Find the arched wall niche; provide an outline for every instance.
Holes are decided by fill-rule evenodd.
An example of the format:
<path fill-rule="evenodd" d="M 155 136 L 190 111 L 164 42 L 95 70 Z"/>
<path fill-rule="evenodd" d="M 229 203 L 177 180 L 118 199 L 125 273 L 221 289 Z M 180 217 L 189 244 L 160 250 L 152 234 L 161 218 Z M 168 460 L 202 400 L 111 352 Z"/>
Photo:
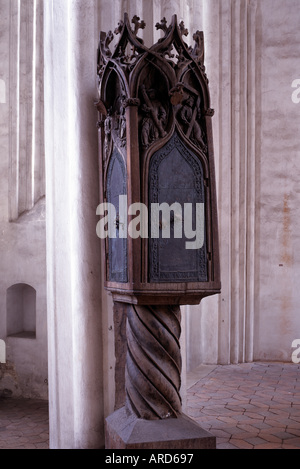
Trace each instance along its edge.
<path fill-rule="evenodd" d="M 30 285 L 23 283 L 19 283 L 11 286 L 7 289 L 6 301 L 7 323 L 7 336 L 11 336 L 27 338 L 36 338 L 36 290 Z"/>

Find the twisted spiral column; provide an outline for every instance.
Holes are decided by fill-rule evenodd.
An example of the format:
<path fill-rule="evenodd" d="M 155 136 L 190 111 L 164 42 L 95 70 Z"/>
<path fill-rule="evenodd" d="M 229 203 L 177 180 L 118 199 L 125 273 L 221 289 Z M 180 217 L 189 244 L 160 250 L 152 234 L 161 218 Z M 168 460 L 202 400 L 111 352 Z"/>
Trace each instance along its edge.
<path fill-rule="evenodd" d="M 181 412 L 181 398 L 179 393 L 181 382 L 181 356 L 179 339 L 181 331 L 181 314 L 179 306 L 145 306 L 129 305 L 126 328 L 127 334 L 127 352 L 125 382 L 126 392 L 126 406 L 140 418 L 150 420 L 163 419 L 171 417 L 176 418 Z"/>

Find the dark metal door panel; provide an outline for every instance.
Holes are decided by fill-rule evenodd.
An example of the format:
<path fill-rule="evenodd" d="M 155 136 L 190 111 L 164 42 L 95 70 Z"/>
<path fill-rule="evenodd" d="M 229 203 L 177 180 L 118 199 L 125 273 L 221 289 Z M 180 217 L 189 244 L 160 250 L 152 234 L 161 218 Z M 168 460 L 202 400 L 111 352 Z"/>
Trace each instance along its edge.
<path fill-rule="evenodd" d="M 196 220 L 196 204 L 201 203 L 205 205 L 203 170 L 200 159 L 191 150 L 187 148 L 177 134 L 175 133 L 168 143 L 154 154 L 151 159 L 149 173 L 149 212 L 151 216 L 151 204 L 161 204 L 165 202 L 170 206 L 176 202 L 178 210 L 175 214 L 171 212 L 169 220 L 159 217 L 159 238 L 151 238 L 152 224 L 158 222 L 149 216 L 149 282 L 176 282 L 207 281 L 207 261 L 205 219 L 204 223 L 204 243 L 200 249 L 186 249 L 186 242 L 192 241 L 185 234 L 184 224 L 185 216 L 184 204 L 192 203 L 192 229 L 195 230 Z M 182 227 L 182 238 L 174 238 L 176 221 L 178 223 L 177 228 Z M 170 238 L 163 238 L 163 230 L 169 222 L 170 226 Z"/>
<path fill-rule="evenodd" d="M 116 228 L 116 238 L 108 237 L 108 243 L 109 247 L 108 252 L 108 281 L 127 282 L 127 238 L 120 238 L 119 223 L 119 217 L 120 213 L 119 200 L 119 195 L 126 195 L 127 191 L 126 172 L 125 164 L 121 155 L 117 149 L 115 148 L 109 163 L 107 179 L 107 201 L 115 207 L 116 217 L 114 221 Z"/>

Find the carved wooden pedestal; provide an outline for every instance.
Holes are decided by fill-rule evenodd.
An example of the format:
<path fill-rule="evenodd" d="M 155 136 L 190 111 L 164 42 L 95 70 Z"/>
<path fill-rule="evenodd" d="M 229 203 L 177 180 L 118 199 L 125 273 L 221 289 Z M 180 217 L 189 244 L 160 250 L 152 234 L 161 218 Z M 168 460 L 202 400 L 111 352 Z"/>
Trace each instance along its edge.
<path fill-rule="evenodd" d="M 181 315 L 179 306 L 145 306 L 129 305 L 126 329 L 127 333 L 127 348 L 125 385 L 126 399 L 126 405 L 114 413 L 106 419 L 106 449 L 214 449 L 216 445 L 215 437 L 204 430 L 195 422 L 182 413 L 180 392 L 181 372 L 181 357 L 179 340 L 181 330 L 180 323 Z"/>
<path fill-rule="evenodd" d="M 204 430 L 191 419 L 182 414 L 176 418 L 171 418 L 160 420 L 145 420 L 137 418 L 134 414 L 128 414 L 124 406 L 106 419 L 106 427 L 105 432 L 107 449 L 170 449 L 182 450 L 193 449 L 216 449 L 216 439 L 208 432 Z"/>

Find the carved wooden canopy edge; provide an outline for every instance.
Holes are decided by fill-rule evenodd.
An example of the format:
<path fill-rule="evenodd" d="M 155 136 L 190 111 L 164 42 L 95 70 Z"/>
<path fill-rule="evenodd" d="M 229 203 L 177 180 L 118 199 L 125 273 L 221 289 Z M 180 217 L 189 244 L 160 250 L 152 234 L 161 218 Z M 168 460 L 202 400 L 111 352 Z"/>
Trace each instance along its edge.
<path fill-rule="evenodd" d="M 184 83 L 180 81 L 184 72 L 189 66 L 197 69 L 198 73 L 202 76 L 203 81 L 208 84 L 208 80 L 206 75 L 204 61 L 204 39 L 202 31 L 197 30 L 193 35 L 194 46 L 189 46 L 184 39 L 189 33 L 183 21 L 178 22 L 177 15 L 173 15 L 171 23 L 168 27 L 166 18 L 163 18 L 160 23 L 156 23 L 156 29 L 161 31 L 165 34 L 153 46 L 147 47 L 144 42 L 138 35 L 140 29 L 145 29 L 146 23 L 135 15 L 130 23 L 129 16 L 125 12 L 124 19 L 120 21 L 114 31 L 102 32 L 100 34 L 97 56 L 97 71 L 100 83 L 105 73 L 106 68 L 115 68 L 122 76 L 127 93 L 127 98 L 137 98 L 137 87 L 134 86 L 135 80 L 135 74 L 138 70 L 138 66 L 142 59 L 145 58 L 150 61 L 156 58 L 158 62 L 162 59 L 164 63 L 168 64 L 170 68 L 169 72 L 174 82 L 170 90 L 172 102 L 177 104 L 183 95 Z M 113 41 L 118 35 L 118 40 L 112 52 L 111 45 Z M 206 102 L 206 109 L 209 110 L 209 102 Z M 99 98 L 101 98 L 101 91 Z"/>

